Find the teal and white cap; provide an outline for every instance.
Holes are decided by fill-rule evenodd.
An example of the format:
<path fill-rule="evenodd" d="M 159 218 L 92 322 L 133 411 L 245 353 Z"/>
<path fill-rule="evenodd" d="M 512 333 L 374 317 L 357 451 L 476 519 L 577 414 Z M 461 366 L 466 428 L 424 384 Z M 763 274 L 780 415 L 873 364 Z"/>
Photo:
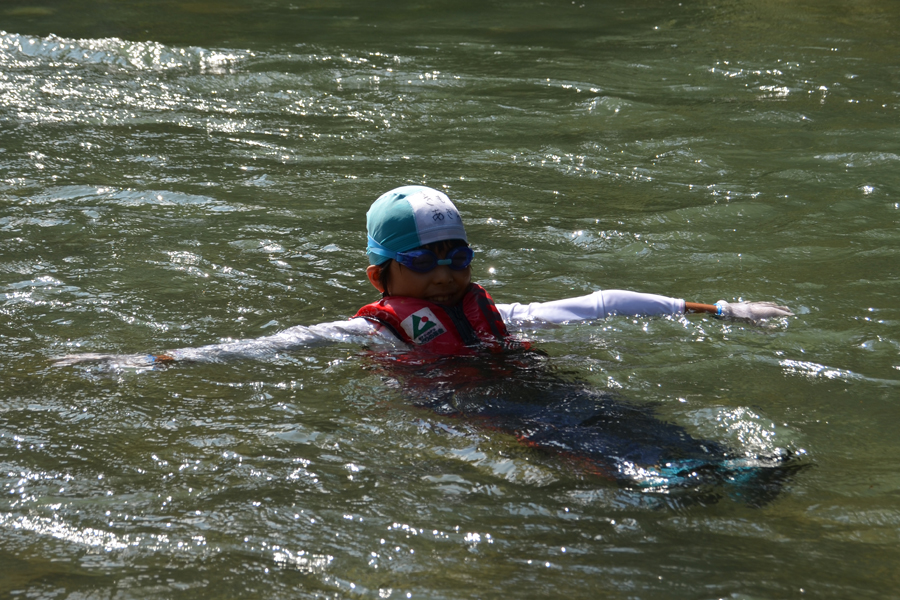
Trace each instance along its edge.
<path fill-rule="evenodd" d="M 370 264 L 377 265 L 395 257 L 396 253 L 411 250 L 430 243 L 459 239 L 467 242 L 467 236 L 458 211 L 446 194 L 428 187 L 413 185 L 400 187 L 385 193 L 374 202 L 367 213 L 367 231 L 368 235 L 367 254 Z"/>

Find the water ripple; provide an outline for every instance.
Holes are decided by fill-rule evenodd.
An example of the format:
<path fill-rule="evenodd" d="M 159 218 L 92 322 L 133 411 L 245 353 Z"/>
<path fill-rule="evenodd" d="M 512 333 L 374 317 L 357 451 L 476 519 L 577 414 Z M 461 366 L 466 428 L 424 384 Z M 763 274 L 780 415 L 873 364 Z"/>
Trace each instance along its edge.
<path fill-rule="evenodd" d="M 155 42 L 133 42 L 116 38 L 94 39 L 70 39 L 57 36 L 37 37 L 0 31 L 0 65 L 8 69 L 32 68 L 43 65 L 47 66 L 98 65 L 115 66 L 130 70 L 146 70 L 157 71 L 188 68 L 215 73 L 224 73 L 246 59 L 249 53 L 231 50 L 223 52 L 193 47 L 183 48 L 171 47 Z"/>

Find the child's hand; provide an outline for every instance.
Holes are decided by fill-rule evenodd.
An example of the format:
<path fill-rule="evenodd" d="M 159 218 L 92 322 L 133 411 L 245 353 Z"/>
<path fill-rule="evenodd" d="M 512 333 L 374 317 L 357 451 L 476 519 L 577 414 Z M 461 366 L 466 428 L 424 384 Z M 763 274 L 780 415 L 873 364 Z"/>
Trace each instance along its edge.
<path fill-rule="evenodd" d="M 755 322 L 771 318 L 793 316 L 793 314 L 788 307 L 780 306 L 770 302 L 751 302 L 731 303 L 721 300 L 715 304 L 718 309 L 717 316 L 719 317 L 744 320 Z"/>
<path fill-rule="evenodd" d="M 95 363 L 112 366 L 145 368 L 161 363 L 165 363 L 174 361 L 174 359 L 166 355 L 138 354 L 120 355 L 87 353 L 63 356 L 53 360 L 52 366 L 57 367 L 65 367 L 74 365 L 88 363 Z"/>

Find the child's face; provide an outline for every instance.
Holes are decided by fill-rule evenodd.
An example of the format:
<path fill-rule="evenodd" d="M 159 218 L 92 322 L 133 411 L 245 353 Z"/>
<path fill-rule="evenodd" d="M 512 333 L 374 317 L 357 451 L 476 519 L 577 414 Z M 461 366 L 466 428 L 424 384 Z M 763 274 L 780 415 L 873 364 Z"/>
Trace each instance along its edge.
<path fill-rule="evenodd" d="M 367 274 L 372 285 L 382 292 L 386 291 L 390 295 L 406 296 L 430 301 L 438 304 L 451 305 L 460 301 L 464 295 L 471 281 L 471 266 L 461 270 L 454 270 L 445 265 L 439 265 L 427 273 L 419 273 L 401 265 L 395 261 L 390 261 L 389 266 L 390 272 L 388 290 L 383 289 L 380 280 L 381 271 L 382 267 L 373 265 L 367 268 Z M 447 250 L 437 252 L 439 259 L 445 258 Z"/>

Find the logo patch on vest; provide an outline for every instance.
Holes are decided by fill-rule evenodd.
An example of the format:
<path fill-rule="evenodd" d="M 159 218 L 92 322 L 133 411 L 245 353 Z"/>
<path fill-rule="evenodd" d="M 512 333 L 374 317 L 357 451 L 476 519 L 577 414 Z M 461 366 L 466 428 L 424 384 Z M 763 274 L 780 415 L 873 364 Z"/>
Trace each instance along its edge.
<path fill-rule="evenodd" d="M 431 341 L 440 335 L 446 332 L 446 330 L 430 309 L 426 307 L 418 310 L 409 316 L 401 322 L 401 326 L 404 330 L 416 344 L 424 344 Z"/>

